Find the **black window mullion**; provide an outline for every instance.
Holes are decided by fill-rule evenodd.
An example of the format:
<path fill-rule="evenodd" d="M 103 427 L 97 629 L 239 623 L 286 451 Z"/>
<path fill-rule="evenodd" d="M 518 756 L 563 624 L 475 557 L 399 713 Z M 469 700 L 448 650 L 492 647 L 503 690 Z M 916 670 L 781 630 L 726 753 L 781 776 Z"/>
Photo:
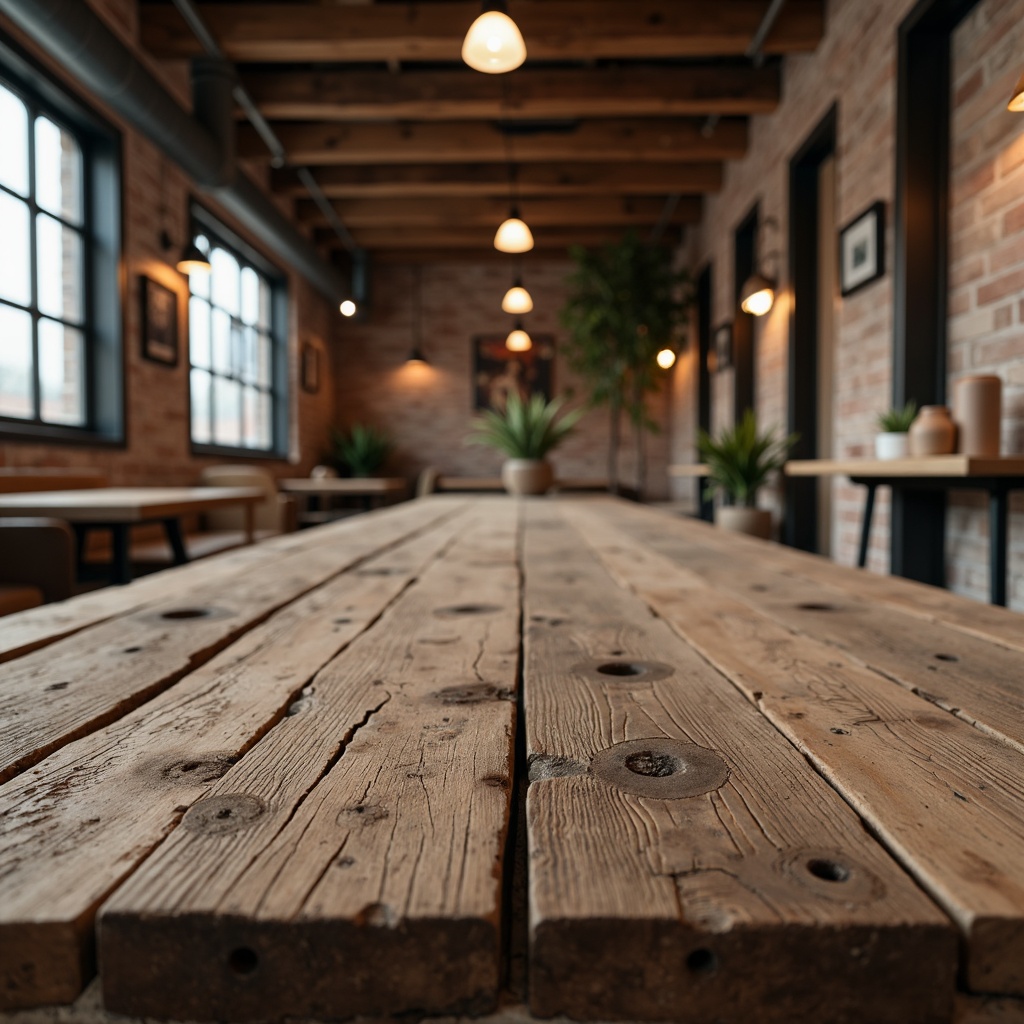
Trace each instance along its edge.
<path fill-rule="evenodd" d="M 30 308 L 32 320 L 32 371 L 33 417 L 34 422 L 43 423 L 39 333 L 40 318 L 38 288 L 38 258 L 36 184 L 35 124 L 38 114 L 34 105 L 26 104 L 28 115 L 27 121 L 28 165 L 29 253 L 30 277 Z"/>

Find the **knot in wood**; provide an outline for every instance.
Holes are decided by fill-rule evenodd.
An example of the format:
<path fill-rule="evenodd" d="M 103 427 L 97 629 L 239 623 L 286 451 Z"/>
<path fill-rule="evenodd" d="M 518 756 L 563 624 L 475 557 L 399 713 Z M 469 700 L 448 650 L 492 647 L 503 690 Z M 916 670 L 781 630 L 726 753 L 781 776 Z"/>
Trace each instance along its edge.
<path fill-rule="evenodd" d="M 212 835 L 223 834 L 236 831 L 247 826 L 264 814 L 266 810 L 265 802 L 258 797 L 246 794 L 227 794 L 198 801 L 186 814 L 182 820 L 182 825 L 190 831 L 201 834 Z"/>
<path fill-rule="evenodd" d="M 620 654 L 607 658 L 597 658 L 578 663 L 571 668 L 573 672 L 586 678 L 604 684 L 620 684 L 647 683 L 666 678 L 674 674 L 674 668 L 666 664 L 625 656 Z"/>
<path fill-rule="evenodd" d="M 433 614 L 437 617 L 446 618 L 473 615 L 493 614 L 502 610 L 500 606 L 491 604 L 462 604 L 435 609 Z"/>
<path fill-rule="evenodd" d="M 789 851 L 780 859 L 778 866 L 782 873 L 798 883 L 802 887 L 825 899 L 846 904 L 864 904 L 882 899 L 886 894 L 886 886 L 875 874 L 854 860 L 845 852 L 833 849 L 806 848 Z"/>
<path fill-rule="evenodd" d="M 729 767 L 716 752 L 688 742 L 666 737 L 653 737 L 622 742 L 598 752 L 591 761 L 591 770 L 594 776 L 622 791 L 640 796 L 664 799 L 683 799 L 702 795 L 720 788 L 729 779 Z"/>

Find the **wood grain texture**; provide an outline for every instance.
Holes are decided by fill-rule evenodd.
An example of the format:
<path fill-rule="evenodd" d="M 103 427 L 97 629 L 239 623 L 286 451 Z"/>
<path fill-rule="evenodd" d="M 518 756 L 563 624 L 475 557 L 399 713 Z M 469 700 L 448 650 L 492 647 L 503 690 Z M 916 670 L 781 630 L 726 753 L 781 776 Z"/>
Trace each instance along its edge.
<path fill-rule="evenodd" d="M 293 1016 L 340 1017 L 363 1013 L 482 1011 L 497 1003 L 503 854 L 510 807 L 519 627 L 516 510 L 510 501 L 483 508 L 446 551 L 373 627 L 315 676 L 308 705 L 283 720 L 219 780 L 160 848 L 102 909 L 98 926 L 104 1001 L 112 1011 L 192 1019 L 247 1020 Z"/>
<path fill-rule="evenodd" d="M 652 548 L 631 539 L 609 507 L 574 508 L 566 513 L 621 584 L 630 588 L 729 679 L 806 755 L 962 929 L 964 939 L 962 973 L 973 990 L 1024 994 L 1024 784 L 1020 754 L 955 717 L 938 713 L 925 701 L 830 646 L 786 629 L 747 602 L 721 592 L 685 568 L 669 565 Z"/>
<path fill-rule="evenodd" d="M 249 505 L 265 499 L 262 489 L 249 487 L 141 488 L 102 488 L 15 494 L 0 494 L 0 516 L 53 516 L 73 522 L 132 523 L 201 513 L 212 508 L 219 508 L 238 504 Z"/>
<path fill-rule="evenodd" d="M 887 460 L 868 459 L 812 460 L 792 460 L 785 465 L 784 471 L 787 476 L 819 476 L 838 475 L 882 478 L 889 477 L 948 478 L 961 477 L 1024 476 L 1024 457 L 1017 456 L 985 457 L 953 454 L 940 456 L 912 457 Z"/>
<path fill-rule="evenodd" d="M 947 626 L 946 622 L 908 615 L 894 607 L 884 607 L 850 587 L 837 588 L 820 576 L 813 580 L 781 566 L 790 553 L 770 543 L 734 544 L 733 537 L 706 525 L 623 508 L 610 512 L 616 524 L 650 545 L 662 556 L 694 572 L 718 589 L 738 596 L 787 627 L 838 647 L 861 663 L 880 672 L 929 701 L 1024 752 L 1024 683 L 1020 671 L 1020 652 Z M 969 617 L 973 602 L 947 595 Z M 833 568 L 821 559 L 826 570 Z"/>
<path fill-rule="evenodd" d="M 0 790 L 0 1010 L 71 1001 L 93 971 L 92 923 L 96 907 L 117 884 L 134 871 L 184 815 L 246 751 L 285 716 L 302 713 L 317 696 L 311 678 L 358 634 L 365 630 L 462 528 L 457 514 L 317 588 L 269 618 L 175 686 L 119 720 L 78 741 L 70 743 Z M 350 712 L 358 720 L 375 705 L 377 693 L 365 707 L 357 702 Z"/>
<path fill-rule="evenodd" d="M 0 755 L 0 782 L 11 778 L 65 743 L 117 719 L 193 670 L 266 616 L 344 569 L 446 514 L 445 506 L 428 504 L 378 522 L 373 532 L 354 527 L 324 535 L 277 560 L 248 564 L 245 571 L 223 578 L 199 572 L 194 587 L 187 573 L 180 573 L 169 596 L 17 659 L 4 669 L 4 685 L 0 697 L 0 727 L 4 737 Z"/>
<path fill-rule="evenodd" d="M 712 1021 L 945 1021 L 951 1016 L 956 950 L 951 924 L 863 829 L 855 814 L 733 686 L 633 596 L 618 588 L 553 505 L 529 505 L 524 553 L 525 595 L 524 694 L 531 783 L 528 798 L 531 881 L 531 1009 L 541 1017 L 559 1013 L 582 1019 Z M 642 797 L 596 777 L 595 754 L 629 740 L 684 741 L 717 753 L 731 774 L 720 788 L 686 798 Z M 687 782 L 687 762 L 642 757 L 631 769 L 655 788 Z"/>

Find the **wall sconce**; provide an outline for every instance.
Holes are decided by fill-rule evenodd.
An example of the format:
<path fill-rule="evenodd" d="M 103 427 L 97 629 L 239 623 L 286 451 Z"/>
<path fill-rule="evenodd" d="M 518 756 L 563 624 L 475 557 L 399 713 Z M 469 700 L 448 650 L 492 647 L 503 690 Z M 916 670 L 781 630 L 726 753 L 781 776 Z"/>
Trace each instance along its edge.
<path fill-rule="evenodd" d="M 778 248 L 768 252 L 761 262 L 761 269 L 756 269 L 757 263 L 755 259 L 755 271 L 744 282 L 740 292 L 740 307 L 743 312 L 759 317 L 768 313 L 774 304 L 777 282 L 776 278 L 764 272 L 764 264 L 771 260 L 777 262 L 779 255 Z M 762 223 L 763 228 L 778 230 L 778 222 L 772 217 L 767 217 Z"/>
<path fill-rule="evenodd" d="M 187 276 L 197 273 L 209 273 L 211 269 L 211 264 L 208 256 L 202 252 L 194 241 L 187 244 L 176 263 L 176 269 L 181 273 Z"/>
<path fill-rule="evenodd" d="M 1008 110 L 1014 112 L 1024 112 L 1024 75 L 1023 73 L 1017 83 L 1007 107 Z"/>
<path fill-rule="evenodd" d="M 428 361 L 422 351 L 422 266 L 417 265 L 415 273 L 415 285 L 412 296 L 413 300 L 412 321 L 413 346 L 406 360 L 406 365 L 427 365 Z"/>
<path fill-rule="evenodd" d="M 506 0 L 483 0 L 481 13 L 471 25 L 464 40 L 461 53 L 463 61 L 472 68 L 485 73 L 496 74 L 509 72 L 522 65 L 527 56 L 525 43 L 518 27 L 508 14 Z"/>

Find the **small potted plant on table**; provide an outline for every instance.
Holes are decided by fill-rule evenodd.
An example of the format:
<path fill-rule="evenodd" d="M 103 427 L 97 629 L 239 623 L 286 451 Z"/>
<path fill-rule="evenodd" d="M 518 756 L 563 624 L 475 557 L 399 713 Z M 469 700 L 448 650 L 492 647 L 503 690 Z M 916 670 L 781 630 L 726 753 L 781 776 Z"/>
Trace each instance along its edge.
<path fill-rule="evenodd" d="M 385 464 L 394 447 L 390 437 L 383 431 L 370 425 L 355 424 L 346 432 L 335 430 L 333 434 L 333 444 L 335 461 L 339 468 L 347 469 L 355 478 L 366 478 L 374 476 Z"/>
<path fill-rule="evenodd" d="M 582 411 L 576 410 L 557 417 L 562 404 L 560 398 L 549 402 L 539 394 L 525 400 L 513 392 L 509 397 L 504 411 L 487 410 L 476 419 L 469 442 L 494 448 L 507 456 L 502 468 L 502 481 L 509 494 L 520 495 L 544 494 L 554 481 L 553 469 L 546 456 L 569 435 L 582 415 Z"/>
<path fill-rule="evenodd" d="M 721 492 L 725 503 L 715 509 L 715 523 L 722 528 L 770 540 L 772 523 L 770 510 L 756 508 L 757 493 L 766 482 L 769 475 L 784 464 L 790 449 L 798 439 L 796 434 L 779 439 L 773 429 L 759 434 L 753 412 L 748 409 L 736 427 L 723 429 L 716 439 L 702 431 L 698 438 L 698 446 L 702 460 L 708 467 L 706 496 L 710 498 Z"/>
<path fill-rule="evenodd" d="M 876 458 L 880 460 L 889 460 L 907 457 L 909 453 L 908 433 L 917 411 L 916 403 L 911 400 L 903 408 L 893 408 L 879 415 L 876 421 L 880 431 L 875 438 L 875 448 Z"/>

